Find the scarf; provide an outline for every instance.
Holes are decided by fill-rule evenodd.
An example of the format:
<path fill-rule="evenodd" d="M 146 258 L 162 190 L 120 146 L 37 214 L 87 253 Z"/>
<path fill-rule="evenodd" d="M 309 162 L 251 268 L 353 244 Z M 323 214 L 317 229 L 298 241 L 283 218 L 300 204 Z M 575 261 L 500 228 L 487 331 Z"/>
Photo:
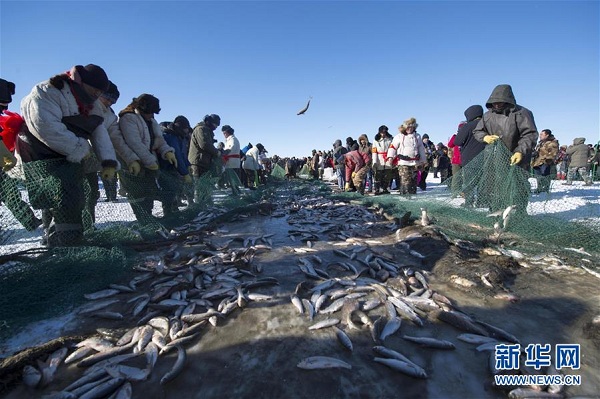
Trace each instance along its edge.
<path fill-rule="evenodd" d="M 90 96 L 85 90 L 81 84 L 79 84 L 71 79 L 69 79 L 68 82 L 74 97 L 77 103 L 80 114 L 88 116 L 90 112 L 93 108 L 96 99 Z"/>

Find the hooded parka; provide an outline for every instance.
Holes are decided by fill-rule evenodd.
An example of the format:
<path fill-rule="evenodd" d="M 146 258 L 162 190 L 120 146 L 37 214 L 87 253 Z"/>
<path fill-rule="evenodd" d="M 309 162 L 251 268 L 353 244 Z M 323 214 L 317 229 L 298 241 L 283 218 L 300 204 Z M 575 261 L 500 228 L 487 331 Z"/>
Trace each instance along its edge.
<path fill-rule="evenodd" d="M 532 152 L 538 140 L 538 133 L 532 112 L 526 108 L 517 104 L 510 85 L 503 84 L 495 87 L 486 104 L 488 110 L 479 122 L 473 132 L 474 137 L 480 142 L 484 142 L 484 137 L 488 135 L 497 135 L 512 153 L 520 152 L 523 156 L 519 166 L 528 170 Z M 510 105 L 504 109 L 500 113 L 493 111 L 492 103 L 506 103 Z"/>

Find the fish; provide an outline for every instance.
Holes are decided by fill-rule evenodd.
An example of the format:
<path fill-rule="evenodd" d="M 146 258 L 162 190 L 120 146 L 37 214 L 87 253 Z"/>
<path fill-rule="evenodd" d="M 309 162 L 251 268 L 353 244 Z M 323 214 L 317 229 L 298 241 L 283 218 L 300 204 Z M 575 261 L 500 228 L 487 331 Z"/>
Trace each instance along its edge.
<path fill-rule="evenodd" d="M 302 299 L 302 302 L 304 306 L 304 309 L 306 309 L 306 312 L 310 320 L 314 320 L 313 319 L 315 315 L 315 310 L 313 304 L 307 299 Z"/>
<path fill-rule="evenodd" d="M 113 392 L 125 382 L 125 378 L 113 378 L 97 386 L 91 390 L 78 397 L 81 399 L 87 399 L 100 398 L 108 395 Z"/>
<path fill-rule="evenodd" d="M 401 325 L 401 318 L 397 317 L 391 317 L 386 323 L 382 330 L 380 335 L 380 339 L 383 341 L 388 337 L 398 331 Z"/>
<path fill-rule="evenodd" d="M 295 294 L 292 294 L 290 298 L 292 303 L 301 315 L 302 314 L 304 313 L 304 310 L 302 302 L 300 298 Z"/>
<path fill-rule="evenodd" d="M 116 364 L 104 368 L 110 376 L 114 378 L 123 378 L 129 381 L 142 381 L 147 379 L 150 373 L 150 369 L 140 369 L 136 367 L 128 366 L 120 364 Z"/>
<path fill-rule="evenodd" d="M 38 385 L 39 387 L 43 387 L 49 384 L 53 379 L 56 371 L 58 367 L 63 361 L 67 355 L 68 351 L 68 348 L 64 347 L 57 350 L 50 354 L 45 362 L 38 361 L 42 378 Z"/>
<path fill-rule="evenodd" d="M 335 318 L 329 318 L 331 319 L 326 319 L 309 326 L 309 330 L 314 330 L 333 326 L 340 323 L 340 320 Z"/>
<path fill-rule="evenodd" d="M 429 337 L 420 337 L 404 335 L 403 334 L 402 338 L 409 341 L 416 343 L 422 346 L 431 348 L 440 349 L 455 349 L 454 345 L 451 341 L 437 339 Z"/>
<path fill-rule="evenodd" d="M 427 374 L 424 369 L 418 366 L 413 363 L 409 363 L 398 359 L 387 358 L 383 358 L 375 357 L 374 361 L 385 365 L 390 368 L 416 378 L 421 378 L 425 379 L 428 378 Z"/>
<path fill-rule="evenodd" d="M 300 361 L 297 365 L 298 368 L 309 370 L 318 369 L 337 368 L 341 368 L 352 369 L 351 365 L 339 359 L 331 357 L 323 356 L 313 356 L 304 359 Z"/>
<path fill-rule="evenodd" d="M 312 97 L 310 97 L 305 107 L 298 112 L 297 115 L 301 115 L 305 114 L 305 113 L 308 109 L 310 105 L 310 100 L 311 102 Z"/>
<path fill-rule="evenodd" d="M 87 314 L 98 311 L 118 302 L 119 302 L 119 299 L 113 298 L 111 299 L 106 299 L 102 301 L 92 302 L 88 304 L 82 306 L 79 311 L 79 314 Z"/>
<path fill-rule="evenodd" d="M 84 294 L 84 298 L 88 299 L 89 300 L 94 300 L 101 299 L 113 296 L 120 293 L 121 291 L 117 289 L 114 289 L 110 288 L 108 289 L 107 289 L 95 292 L 94 293 Z"/>
<path fill-rule="evenodd" d="M 338 340 L 342 346 L 350 351 L 353 351 L 353 346 L 352 342 L 348 336 L 344 331 L 339 328 L 335 326 L 333 326 L 336 336 Z"/>
<path fill-rule="evenodd" d="M 457 339 L 471 344 L 480 345 L 485 343 L 496 342 L 498 342 L 496 338 L 489 337 L 476 334 L 466 333 L 464 333 L 457 336 Z"/>
<path fill-rule="evenodd" d="M 168 372 L 161 378 L 160 383 L 162 385 L 164 385 L 172 380 L 179 375 L 180 372 L 182 371 L 187 358 L 186 352 L 182 345 L 175 345 L 178 352 L 178 355 L 175 363 L 171 370 Z"/>
<path fill-rule="evenodd" d="M 431 224 L 431 221 L 427 213 L 427 208 L 423 207 L 421 209 L 420 207 L 421 213 L 421 221 L 420 219 L 421 224 L 423 227 L 427 226 Z"/>
<path fill-rule="evenodd" d="M 399 360 L 407 363 L 411 363 L 414 364 L 414 362 L 413 362 L 404 355 L 399 352 L 396 351 L 381 345 L 377 346 L 375 346 L 371 349 L 375 352 L 380 355 L 385 357 Z"/>
<path fill-rule="evenodd" d="M 64 362 L 65 364 L 69 364 L 81 359 L 87 356 L 93 352 L 94 352 L 94 349 L 90 347 L 85 346 L 77 349 L 66 358 Z"/>
<path fill-rule="evenodd" d="M 485 336 L 489 336 L 488 331 L 476 324 L 476 321 L 467 316 L 455 311 L 447 311 L 441 310 L 432 313 L 438 319 L 452 325 L 457 328 L 461 330 L 466 332 Z"/>

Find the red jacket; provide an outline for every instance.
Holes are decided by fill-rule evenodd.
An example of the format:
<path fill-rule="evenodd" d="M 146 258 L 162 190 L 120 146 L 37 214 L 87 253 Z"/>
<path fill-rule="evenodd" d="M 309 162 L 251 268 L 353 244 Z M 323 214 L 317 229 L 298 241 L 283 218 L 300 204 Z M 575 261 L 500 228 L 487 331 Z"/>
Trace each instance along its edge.
<path fill-rule="evenodd" d="M 448 143 L 448 147 L 453 149 L 453 153 L 451 161 L 451 163 L 457 165 L 461 165 L 461 160 L 460 147 L 455 145 L 454 142 L 456 137 L 455 133 L 451 138 Z"/>

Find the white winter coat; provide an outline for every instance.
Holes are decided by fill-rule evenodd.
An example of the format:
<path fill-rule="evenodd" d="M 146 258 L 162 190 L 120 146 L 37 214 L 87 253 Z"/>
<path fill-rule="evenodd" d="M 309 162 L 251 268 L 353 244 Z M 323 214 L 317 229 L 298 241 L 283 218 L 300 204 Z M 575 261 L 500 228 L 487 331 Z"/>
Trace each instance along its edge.
<path fill-rule="evenodd" d="M 224 165 L 225 168 L 240 168 L 241 161 L 240 156 L 240 144 L 238 139 L 232 134 L 225 139 L 224 150 L 230 150 L 226 155 L 223 155 L 224 160 L 226 161 Z"/>
<path fill-rule="evenodd" d="M 154 118 L 151 122 L 153 132 L 149 131 L 148 126 L 139 111 L 135 109 L 135 113 L 126 113 L 121 116 L 119 120 L 119 126 L 125 141 L 125 142 L 138 158 L 144 167 L 148 167 L 158 163 L 157 152 L 164 160 L 166 152 L 174 152 L 174 149 L 165 142 L 161 129 Z M 151 142 L 151 133 L 154 138 L 154 142 L 152 148 L 150 148 Z"/>
<path fill-rule="evenodd" d="M 69 162 L 79 163 L 92 149 L 100 162 L 107 161 L 116 161 L 116 155 L 105 125 L 101 124 L 92 132 L 90 140 L 77 136 L 72 132 L 68 130 L 66 125 L 62 123 L 62 117 L 79 115 L 79 108 L 70 87 L 66 82 L 63 88 L 59 89 L 51 85 L 48 80 L 35 86 L 30 93 L 21 101 L 21 113 L 31 134 L 55 152 L 64 155 Z M 97 100 L 89 114 L 103 116 L 101 102 Z"/>
<path fill-rule="evenodd" d="M 398 157 L 398 161 L 398 165 L 409 166 L 414 166 L 423 164 L 427 162 L 424 146 L 421 137 L 418 133 L 406 134 L 398 133 L 393 139 L 387 154 L 389 159 L 390 158 Z M 411 158 L 419 157 L 419 160 L 401 160 L 398 156 L 402 155 Z"/>
<path fill-rule="evenodd" d="M 258 170 L 260 169 L 259 162 L 259 151 L 258 149 L 255 145 L 254 147 L 248 150 L 245 154 L 246 158 L 242 165 L 243 169 L 252 170 Z"/>

